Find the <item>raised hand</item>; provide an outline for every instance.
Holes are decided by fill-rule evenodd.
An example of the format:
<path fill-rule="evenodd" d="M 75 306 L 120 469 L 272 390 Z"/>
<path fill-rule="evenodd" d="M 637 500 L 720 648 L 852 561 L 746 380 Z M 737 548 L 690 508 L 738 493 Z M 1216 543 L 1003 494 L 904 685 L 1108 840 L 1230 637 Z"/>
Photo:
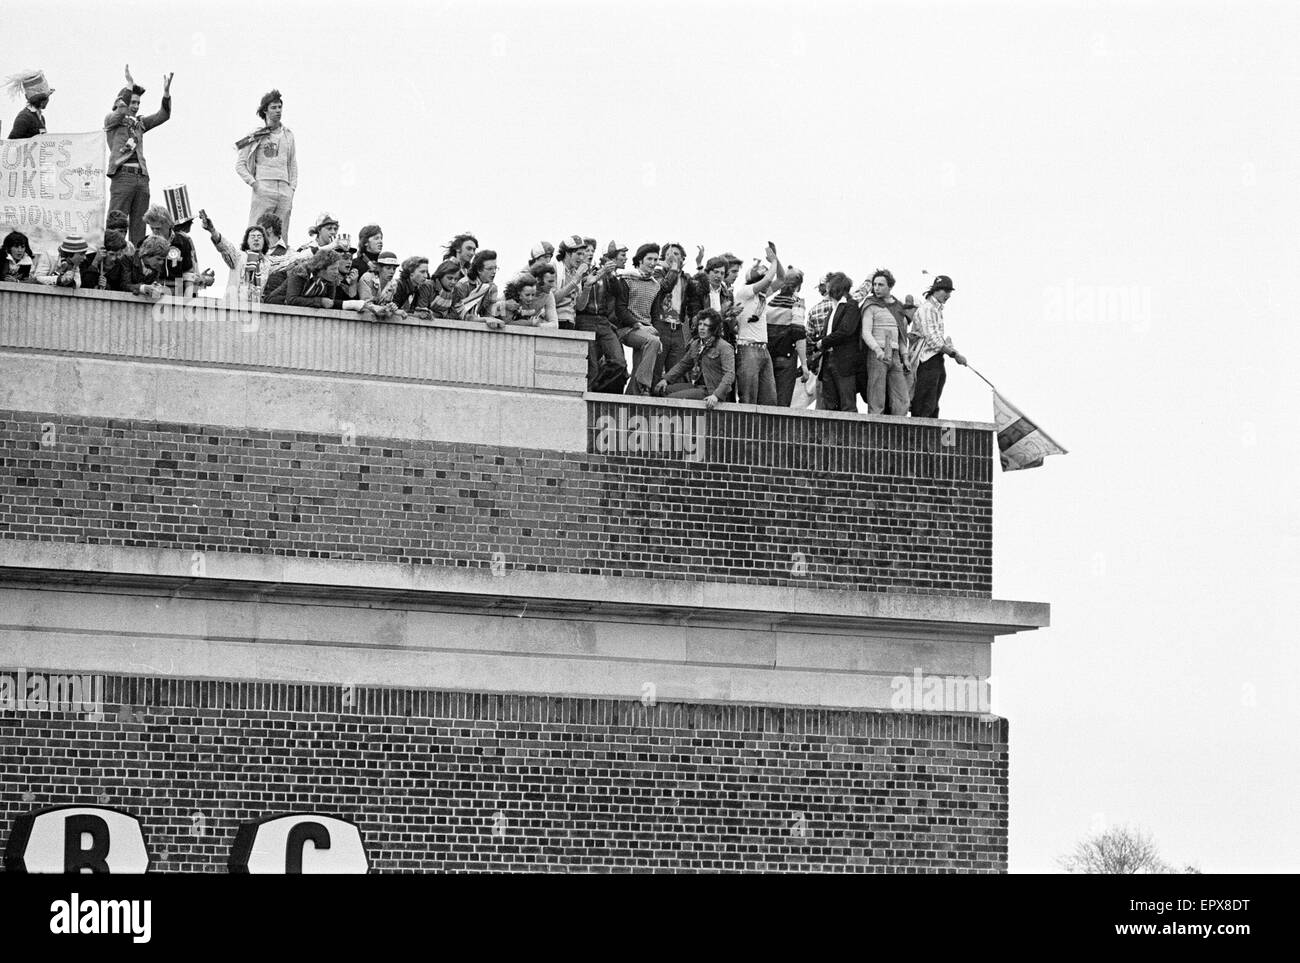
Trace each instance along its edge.
<path fill-rule="evenodd" d="M 164 75 L 164 90 L 163 95 L 168 97 L 170 90 L 170 85 L 174 76 L 174 72 Z"/>

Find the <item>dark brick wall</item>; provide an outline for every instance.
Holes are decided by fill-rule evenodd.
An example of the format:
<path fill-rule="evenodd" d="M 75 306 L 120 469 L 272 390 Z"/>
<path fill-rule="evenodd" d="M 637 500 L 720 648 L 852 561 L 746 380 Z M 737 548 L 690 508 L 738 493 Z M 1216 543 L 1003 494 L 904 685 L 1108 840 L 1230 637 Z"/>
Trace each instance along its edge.
<path fill-rule="evenodd" d="M 358 438 L 353 446 L 331 436 L 0 412 L 0 530 L 6 537 L 456 566 L 488 566 L 499 551 L 508 567 L 539 571 L 989 597 L 991 593 L 991 441 L 988 431 L 726 413 L 714 418 L 704 460 L 691 462 L 678 455 L 577 454 L 435 442 Z M 53 443 L 42 446 L 42 423 L 54 426 Z M 602 402 L 592 406 L 593 413 L 619 407 Z"/>
<path fill-rule="evenodd" d="M 1006 871 L 1007 723 L 955 716 L 632 702 L 399 690 L 107 677 L 102 721 L 72 712 L 0 712 L 0 847 L 20 814 L 55 804 L 108 805 L 140 817 L 158 871 L 224 872 L 238 823 L 285 812 L 322 812 L 358 823 L 375 871 L 564 870 L 611 872 L 656 870 L 953 871 Z"/>

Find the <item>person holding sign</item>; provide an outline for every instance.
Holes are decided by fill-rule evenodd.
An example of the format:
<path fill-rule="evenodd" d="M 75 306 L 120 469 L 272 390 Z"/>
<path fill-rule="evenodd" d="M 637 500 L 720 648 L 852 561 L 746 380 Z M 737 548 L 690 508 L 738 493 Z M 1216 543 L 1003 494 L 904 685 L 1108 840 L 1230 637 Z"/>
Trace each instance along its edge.
<path fill-rule="evenodd" d="M 144 213 L 149 209 L 149 174 L 144 152 L 144 133 L 170 120 L 171 113 L 170 85 L 174 74 L 164 76 L 164 89 L 160 111 L 142 118 L 138 116 L 144 88 L 134 83 L 128 65 L 125 72 L 127 85 L 118 92 L 111 111 L 105 119 L 104 127 L 109 153 L 107 175 L 110 181 L 109 210 L 122 210 L 129 215 L 129 238 L 137 247 L 145 237 Z"/>

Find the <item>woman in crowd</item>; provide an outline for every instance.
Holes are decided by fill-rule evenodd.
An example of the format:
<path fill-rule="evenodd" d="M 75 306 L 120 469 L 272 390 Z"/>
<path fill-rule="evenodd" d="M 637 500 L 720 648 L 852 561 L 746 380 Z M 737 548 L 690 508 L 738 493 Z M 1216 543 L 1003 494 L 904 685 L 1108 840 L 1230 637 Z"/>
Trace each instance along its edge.
<path fill-rule="evenodd" d="M 35 282 L 39 277 L 50 274 L 51 268 L 48 257 L 34 254 L 27 235 L 15 230 L 6 235 L 2 243 L 3 249 L 0 253 L 0 280 L 15 282 L 28 281 Z"/>
<path fill-rule="evenodd" d="M 227 288 L 229 294 L 233 295 L 245 284 L 248 265 L 253 265 L 256 273 L 256 283 L 259 288 L 264 286 L 271 267 L 267 254 L 267 240 L 265 230 L 257 224 L 248 226 L 237 251 L 229 239 L 216 230 L 211 220 L 201 213 L 200 217 L 204 227 L 209 232 L 213 244 L 230 270 Z"/>
<path fill-rule="evenodd" d="M 459 261 L 448 259 L 439 264 L 434 271 L 430 280 L 420 288 L 416 298 L 416 308 L 425 316 L 437 319 L 450 319 L 458 317 L 457 313 L 456 288 L 461 277 Z"/>
<path fill-rule="evenodd" d="M 378 262 L 383 250 L 384 238 L 382 228 L 376 224 L 370 224 L 362 227 L 358 235 L 358 252 L 352 263 L 352 267 L 358 272 L 358 278 L 372 272 L 377 273 Z"/>
<path fill-rule="evenodd" d="M 710 410 L 728 396 L 735 382 L 735 362 L 734 349 L 723 337 L 723 320 L 719 313 L 711 309 L 704 309 L 695 315 L 696 338 L 690 344 L 685 355 L 664 377 L 657 385 L 656 394 L 683 399 L 704 400 Z"/>
<path fill-rule="evenodd" d="M 516 276 L 506 287 L 496 315 L 507 324 L 527 326 L 558 328 L 559 324 L 552 295 L 541 296 L 537 279 L 531 271 Z"/>
<path fill-rule="evenodd" d="M 416 302 L 417 295 L 428 279 L 428 258 L 420 256 L 412 256 L 403 261 L 399 270 L 391 301 L 399 311 L 414 311 L 419 306 Z"/>
<path fill-rule="evenodd" d="M 494 279 L 497 269 L 497 255 L 495 251 L 484 249 L 477 251 L 471 263 L 467 276 L 458 282 L 455 288 L 456 305 L 454 309 L 460 318 L 466 320 L 482 319 L 489 321 L 489 327 L 500 327 L 500 322 L 492 325 L 491 321 L 496 319 L 496 309 L 498 294 Z"/>

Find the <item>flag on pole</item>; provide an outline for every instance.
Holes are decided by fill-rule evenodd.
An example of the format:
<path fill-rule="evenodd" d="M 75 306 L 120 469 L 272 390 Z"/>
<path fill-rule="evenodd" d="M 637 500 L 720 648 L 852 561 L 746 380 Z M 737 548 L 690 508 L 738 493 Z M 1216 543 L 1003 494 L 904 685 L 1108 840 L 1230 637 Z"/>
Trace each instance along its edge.
<path fill-rule="evenodd" d="M 1068 453 L 994 388 L 993 393 L 995 421 L 1003 471 L 1009 471 L 1042 466 L 1045 456 Z"/>

